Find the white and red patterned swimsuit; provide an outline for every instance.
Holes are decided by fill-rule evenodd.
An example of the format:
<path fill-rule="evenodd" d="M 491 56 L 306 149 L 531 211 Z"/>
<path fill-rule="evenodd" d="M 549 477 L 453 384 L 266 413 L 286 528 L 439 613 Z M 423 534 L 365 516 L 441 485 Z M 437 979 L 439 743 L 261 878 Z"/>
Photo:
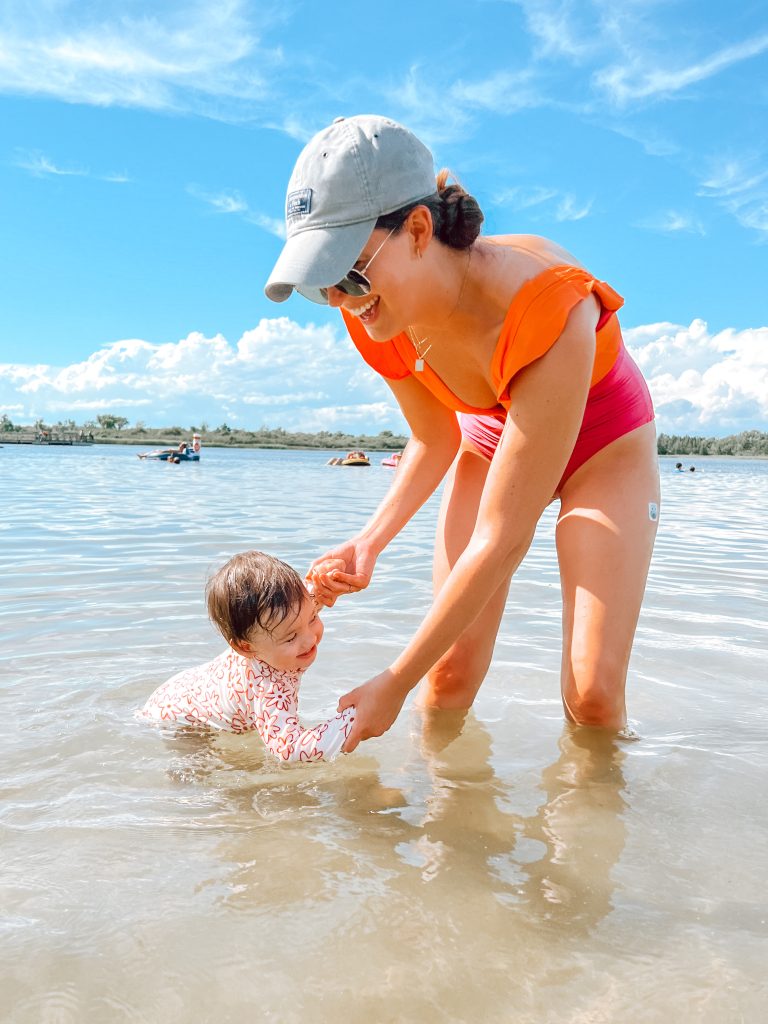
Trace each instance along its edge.
<path fill-rule="evenodd" d="M 202 726 L 237 733 L 257 730 L 269 751 L 284 761 L 309 761 L 330 760 L 337 756 L 350 732 L 355 709 L 349 708 L 310 730 L 303 728 L 298 720 L 298 700 L 300 673 L 282 672 L 257 659 L 247 659 L 230 649 L 207 664 L 180 672 L 161 685 L 149 698 L 138 714 L 157 723 Z"/>

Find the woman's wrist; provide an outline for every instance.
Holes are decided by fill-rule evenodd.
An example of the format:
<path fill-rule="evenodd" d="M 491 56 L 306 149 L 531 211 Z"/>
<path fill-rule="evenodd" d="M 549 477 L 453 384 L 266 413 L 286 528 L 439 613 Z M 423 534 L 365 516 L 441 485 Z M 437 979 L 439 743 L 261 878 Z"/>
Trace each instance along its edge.
<path fill-rule="evenodd" d="M 387 669 L 390 677 L 392 690 L 404 698 L 419 682 L 420 676 L 416 676 L 407 670 L 407 667 L 398 664 L 399 658 Z"/>

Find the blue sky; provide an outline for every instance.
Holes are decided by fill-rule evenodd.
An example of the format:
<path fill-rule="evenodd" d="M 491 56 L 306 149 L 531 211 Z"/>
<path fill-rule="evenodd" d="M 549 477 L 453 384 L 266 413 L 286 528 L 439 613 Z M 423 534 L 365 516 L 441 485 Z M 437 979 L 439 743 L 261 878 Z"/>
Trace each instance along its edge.
<path fill-rule="evenodd" d="M 488 233 L 530 232 L 552 236 L 625 296 L 622 324 L 628 345 L 649 378 L 662 431 L 721 435 L 768 425 L 768 16 L 764 1 L 724 5 L 708 0 L 469 0 L 428 3 L 191 2 L 5 0 L 0 10 L 0 409 L 15 422 L 117 413 L 149 424 L 277 426 L 293 429 L 401 430 L 403 423 L 385 387 L 356 358 L 335 314 L 297 298 L 275 307 L 261 290 L 280 248 L 285 185 L 303 142 L 339 114 L 384 113 L 410 126 L 482 202 Z"/>

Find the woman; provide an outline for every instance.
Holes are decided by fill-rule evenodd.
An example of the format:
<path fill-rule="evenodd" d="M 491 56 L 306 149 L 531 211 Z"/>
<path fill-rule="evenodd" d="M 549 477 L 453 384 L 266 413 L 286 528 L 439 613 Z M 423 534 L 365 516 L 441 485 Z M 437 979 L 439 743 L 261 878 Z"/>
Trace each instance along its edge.
<path fill-rule="evenodd" d="M 347 572 L 316 573 L 316 591 L 327 600 L 368 586 L 378 555 L 447 475 L 436 540 L 433 605 L 411 641 L 388 669 L 341 699 L 339 708 L 356 705 L 356 721 L 345 750 L 390 728 L 408 692 L 425 677 L 421 703 L 442 708 L 469 708 L 489 666 L 511 577 L 526 553 L 543 510 L 555 497 L 561 501 L 556 533 L 563 602 L 562 695 L 566 717 L 574 723 L 620 730 L 626 725 L 624 684 L 658 521 L 659 488 L 653 410 L 644 381 L 625 350 L 615 314 L 623 300 L 554 243 L 534 236 L 479 237 L 482 214 L 474 199 L 440 173 L 436 190 L 431 153 L 407 129 L 385 118 L 368 115 L 338 120 L 310 141 L 296 164 L 287 194 L 287 241 L 265 289 L 268 297 L 281 302 L 293 291 L 339 308 L 360 354 L 387 379 L 412 432 L 388 495 L 360 534 L 322 557 L 343 558 Z"/>

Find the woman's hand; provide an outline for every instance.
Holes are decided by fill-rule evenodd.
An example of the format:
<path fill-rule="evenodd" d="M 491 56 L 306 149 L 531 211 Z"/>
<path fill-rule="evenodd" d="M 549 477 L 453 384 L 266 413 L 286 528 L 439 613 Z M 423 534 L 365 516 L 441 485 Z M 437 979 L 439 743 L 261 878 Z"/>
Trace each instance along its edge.
<path fill-rule="evenodd" d="M 379 736 L 388 730 L 397 718 L 409 690 L 401 685 L 392 671 L 388 669 L 361 686 L 342 696 L 338 703 L 338 712 L 354 705 L 355 717 L 350 734 L 343 746 L 342 752 L 351 753 L 361 741 Z"/>
<path fill-rule="evenodd" d="M 376 559 L 376 554 L 371 547 L 358 540 L 353 539 L 326 553 L 313 562 L 306 577 L 311 583 L 315 598 L 326 606 L 331 607 L 339 596 L 365 589 L 370 583 Z"/>

